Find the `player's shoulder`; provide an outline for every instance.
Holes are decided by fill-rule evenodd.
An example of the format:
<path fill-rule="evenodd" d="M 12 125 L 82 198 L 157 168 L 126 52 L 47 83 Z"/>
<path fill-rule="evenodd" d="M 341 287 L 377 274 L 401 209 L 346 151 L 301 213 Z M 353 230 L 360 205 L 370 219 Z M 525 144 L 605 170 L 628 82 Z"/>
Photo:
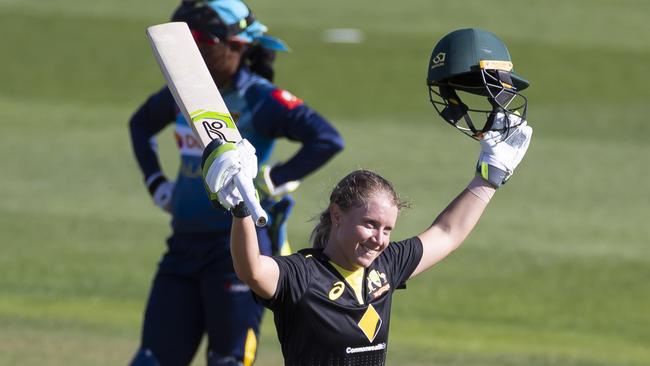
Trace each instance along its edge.
<path fill-rule="evenodd" d="M 250 99 L 254 101 L 260 101 L 274 104 L 275 106 L 285 110 L 291 110 L 304 105 L 304 101 L 288 90 L 280 87 L 276 85 L 264 78 L 254 73 L 249 73 L 249 74 L 246 80 L 241 86 L 240 90 Z"/>
<path fill-rule="evenodd" d="M 310 248 L 305 248 L 298 251 L 297 254 L 303 258 L 303 260 L 315 260 L 320 262 L 327 261 L 328 259 L 326 255 L 324 254 L 322 249 Z"/>
<path fill-rule="evenodd" d="M 323 253 L 322 249 L 305 248 L 298 251 L 292 254 L 285 256 L 275 256 L 276 261 L 283 262 L 296 266 L 305 267 L 303 268 L 313 267 L 316 263 L 321 262 L 325 262 L 329 259 Z"/>
<path fill-rule="evenodd" d="M 148 101 L 150 104 L 167 105 L 175 104 L 174 98 L 169 88 L 166 85 L 149 95 Z"/>
<path fill-rule="evenodd" d="M 146 115 L 150 115 L 152 112 L 158 115 L 163 114 L 172 121 L 179 111 L 172 94 L 166 85 L 165 86 L 160 89 L 150 94 L 146 100 L 140 108 L 141 111 L 144 110 L 148 111 Z"/>
<path fill-rule="evenodd" d="M 307 249 L 303 249 L 292 254 L 284 256 L 274 256 L 272 257 L 278 265 L 283 277 L 295 283 L 302 283 L 306 284 L 310 283 L 314 276 L 323 265 L 319 263 L 322 259 L 322 250 Z"/>
<path fill-rule="evenodd" d="M 400 241 L 391 242 L 389 246 L 383 251 L 380 257 L 385 258 L 391 258 L 387 260 L 391 260 L 398 256 L 409 255 L 422 251 L 422 244 L 420 239 L 418 236 L 414 236 Z"/>

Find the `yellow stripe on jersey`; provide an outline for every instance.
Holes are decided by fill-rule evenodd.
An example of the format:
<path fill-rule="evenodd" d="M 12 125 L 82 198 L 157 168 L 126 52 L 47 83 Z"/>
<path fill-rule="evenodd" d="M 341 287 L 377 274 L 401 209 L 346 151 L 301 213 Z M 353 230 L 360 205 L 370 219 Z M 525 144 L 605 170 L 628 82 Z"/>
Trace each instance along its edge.
<path fill-rule="evenodd" d="M 346 282 L 350 285 L 354 292 L 359 303 L 364 305 L 364 299 L 362 295 L 363 284 L 363 280 L 364 268 L 359 268 L 354 271 L 350 271 L 343 268 L 331 261 L 330 262 L 332 265 L 344 278 Z"/>
<path fill-rule="evenodd" d="M 249 328 L 247 334 L 244 351 L 244 366 L 251 366 L 255 360 L 257 345 L 257 341 L 255 333 L 252 328 Z"/>

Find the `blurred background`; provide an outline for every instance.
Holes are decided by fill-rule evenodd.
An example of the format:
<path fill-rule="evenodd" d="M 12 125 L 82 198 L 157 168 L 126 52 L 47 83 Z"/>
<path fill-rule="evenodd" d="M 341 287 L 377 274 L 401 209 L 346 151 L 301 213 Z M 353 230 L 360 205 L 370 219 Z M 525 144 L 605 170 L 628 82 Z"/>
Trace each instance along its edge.
<path fill-rule="evenodd" d="M 429 103 L 425 80 L 429 54 L 439 37 L 461 27 L 479 27 L 498 34 L 508 45 L 517 72 L 529 80 L 529 121 L 536 131 L 527 156 L 512 179 L 496 196 L 476 230 L 456 253 L 408 285 L 394 300 L 388 363 L 392 365 L 650 365 L 650 228 L 648 91 L 650 55 L 650 2 L 642 0 L 411 1 L 249 1 L 250 6 L 271 32 L 287 41 L 294 52 L 278 56 L 276 82 L 325 114 L 344 135 L 348 148 L 303 184 L 296 195 L 298 203 L 290 223 L 290 238 L 295 248 L 305 247 L 315 216 L 323 209 L 333 184 L 352 169 L 363 167 L 380 171 L 414 205 L 399 218 L 394 240 L 422 231 L 471 178 L 479 149 L 477 143 L 444 124 Z M 135 109 L 164 82 L 145 36 L 145 27 L 167 21 L 180 0 L 38 1 L 0 0 L 0 171 L 0 365 L 125 365 L 136 351 L 147 292 L 169 231 L 168 218 L 151 203 L 131 152 L 126 122 Z M 270 313 L 266 314 L 257 366 L 281 365 L 281 355 Z M 171 128 L 159 139 L 166 172 L 174 177 L 178 164 Z M 341 39 L 328 30 L 340 28 L 358 30 Z M 286 142 L 277 154 L 279 160 L 297 147 Z M 204 365 L 204 355 L 199 353 L 194 365 Z"/>

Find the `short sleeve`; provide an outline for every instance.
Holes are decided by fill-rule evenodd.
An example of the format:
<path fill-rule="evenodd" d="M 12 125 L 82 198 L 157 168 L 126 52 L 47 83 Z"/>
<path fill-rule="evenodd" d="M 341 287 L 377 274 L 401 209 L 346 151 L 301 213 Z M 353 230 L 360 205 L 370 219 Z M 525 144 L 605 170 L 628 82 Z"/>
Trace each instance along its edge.
<path fill-rule="evenodd" d="M 422 244 L 419 238 L 416 236 L 405 240 L 391 243 L 382 254 L 386 262 L 386 266 L 390 269 L 394 283 L 393 285 L 397 288 L 404 287 L 405 283 L 411 275 L 421 260 L 423 252 Z"/>
<path fill-rule="evenodd" d="M 312 259 L 305 258 L 304 254 L 296 253 L 288 256 L 276 256 L 272 257 L 278 265 L 279 269 L 279 276 L 276 291 L 272 298 L 268 299 L 263 299 L 256 296 L 257 301 L 271 310 L 275 310 L 280 307 L 289 307 L 298 302 L 308 287 L 310 278 L 307 261 Z"/>

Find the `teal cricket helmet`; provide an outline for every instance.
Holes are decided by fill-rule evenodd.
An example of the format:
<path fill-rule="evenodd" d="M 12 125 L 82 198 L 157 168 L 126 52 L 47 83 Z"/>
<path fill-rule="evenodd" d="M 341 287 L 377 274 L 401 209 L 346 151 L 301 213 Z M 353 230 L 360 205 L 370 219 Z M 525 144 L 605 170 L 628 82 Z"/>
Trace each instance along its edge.
<path fill-rule="evenodd" d="M 467 28 L 453 31 L 440 39 L 433 49 L 428 66 L 427 82 L 431 102 L 440 116 L 447 122 L 473 138 L 480 139 L 483 133 L 489 130 L 501 130 L 506 131 L 515 126 L 510 122 L 511 118 L 504 118 L 495 124 L 495 116 L 517 115 L 514 121 L 524 121 L 527 109 L 527 100 L 520 92 L 529 86 L 529 82 L 514 72 L 511 56 L 504 42 L 491 32 L 476 28 Z M 460 98 L 462 92 L 485 98 L 487 103 L 485 108 L 474 108 L 467 105 Z M 472 114 L 485 114 L 486 122 L 480 127 L 472 118 Z"/>
<path fill-rule="evenodd" d="M 231 39 L 246 43 L 258 43 L 268 49 L 276 51 L 289 51 L 283 40 L 267 35 L 268 28 L 258 20 L 248 6 L 240 0 L 183 0 L 172 16 L 172 21 L 185 21 L 193 31 L 198 31 L 207 36 L 222 40 Z"/>

